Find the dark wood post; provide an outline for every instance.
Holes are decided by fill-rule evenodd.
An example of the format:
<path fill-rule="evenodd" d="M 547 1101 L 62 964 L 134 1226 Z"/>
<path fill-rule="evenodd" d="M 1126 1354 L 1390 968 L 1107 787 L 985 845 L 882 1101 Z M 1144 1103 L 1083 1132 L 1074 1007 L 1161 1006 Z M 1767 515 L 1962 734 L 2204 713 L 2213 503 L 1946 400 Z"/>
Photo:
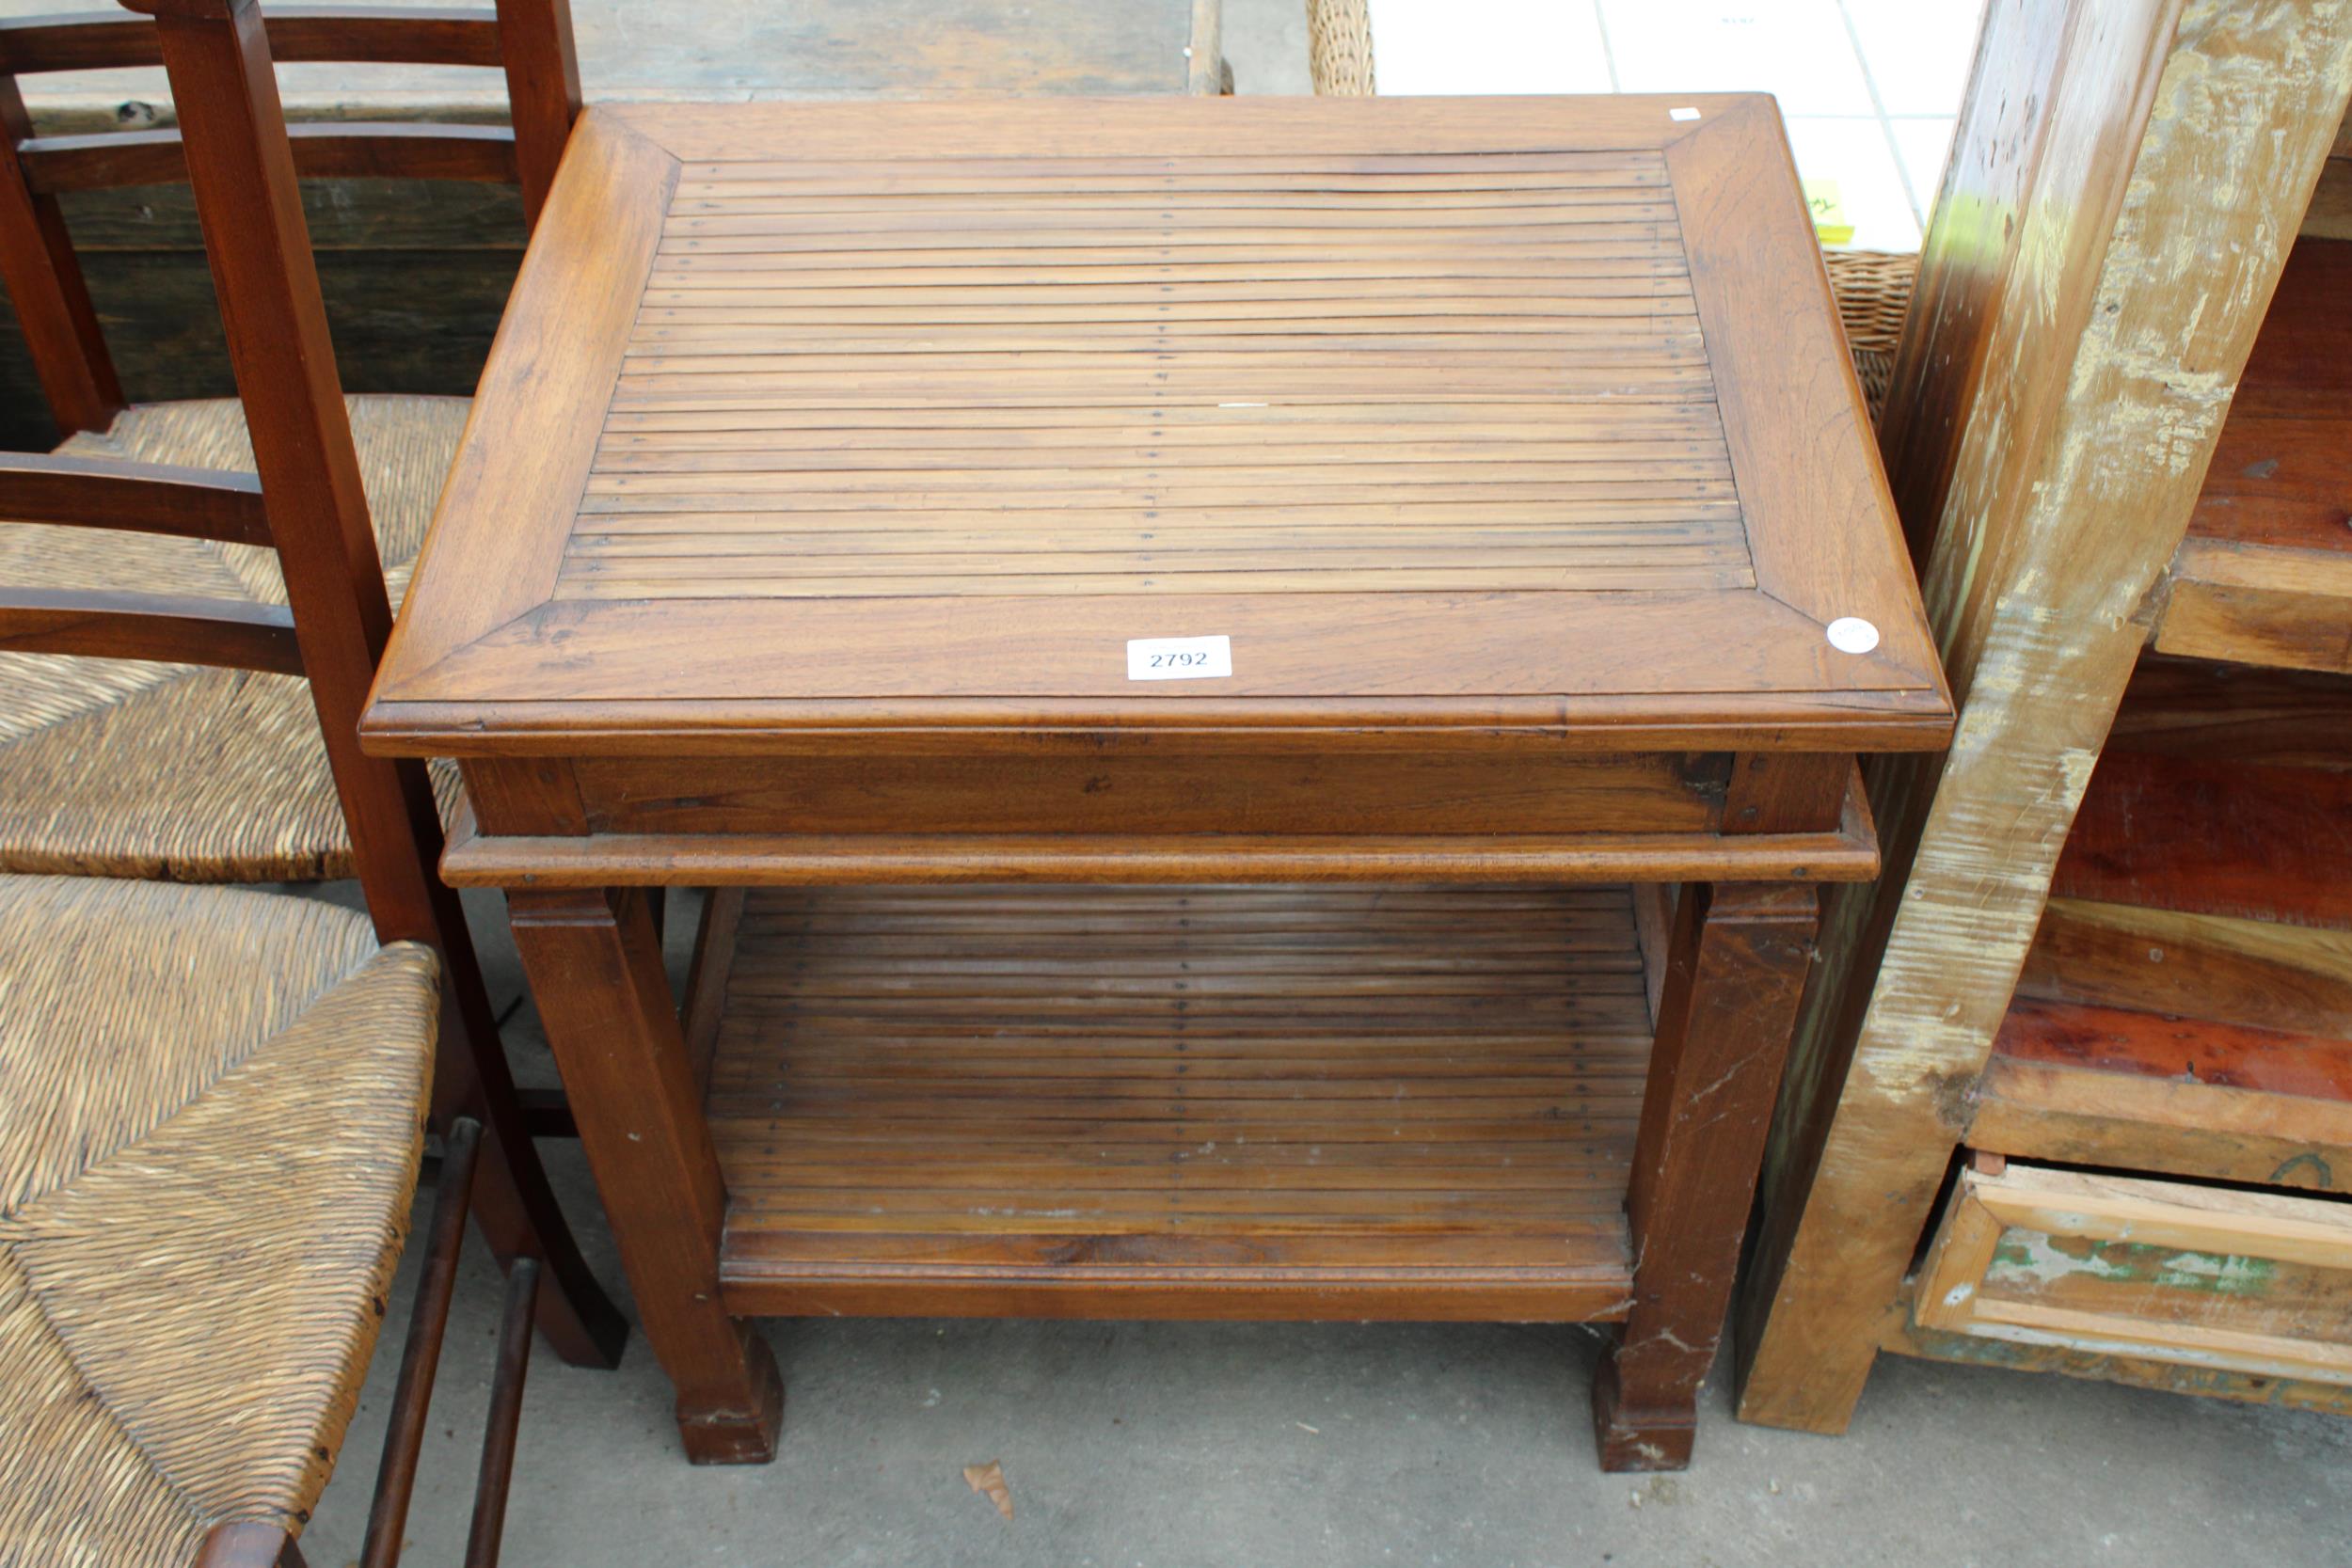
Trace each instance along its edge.
<path fill-rule="evenodd" d="M 648 1339 L 675 1385 L 683 1443 L 695 1463 L 761 1463 L 772 1459 L 783 1398 L 781 1379 L 765 1340 L 729 1314 L 720 1295 L 720 1251 L 726 1196 L 644 890 L 510 891 L 515 935 L 628 1271 Z"/>
<path fill-rule="evenodd" d="M 1679 1469 L 1690 1462 L 1699 1386 L 1714 1361 L 1789 1036 L 1812 954 L 1820 898 L 1809 885 L 1692 885 L 1679 900 L 1627 1202 L 1634 1271 L 1632 1310 L 1596 1380 L 1592 1400 L 1602 1463 L 1610 1470 Z"/>

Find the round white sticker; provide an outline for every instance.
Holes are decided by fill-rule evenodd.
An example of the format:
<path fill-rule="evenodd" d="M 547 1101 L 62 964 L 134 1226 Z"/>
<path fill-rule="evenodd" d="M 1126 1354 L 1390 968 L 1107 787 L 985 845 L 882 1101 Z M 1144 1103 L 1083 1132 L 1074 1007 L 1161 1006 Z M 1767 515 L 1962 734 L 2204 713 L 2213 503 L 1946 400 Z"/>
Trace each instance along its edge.
<path fill-rule="evenodd" d="M 1831 622 L 1826 628 L 1827 639 L 1834 647 L 1845 653 L 1857 655 L 1869 652 L 1877 646 L 1880 640 L 1878 629 L 1869 621 L 1856 617 L 1842 617 Z"/>

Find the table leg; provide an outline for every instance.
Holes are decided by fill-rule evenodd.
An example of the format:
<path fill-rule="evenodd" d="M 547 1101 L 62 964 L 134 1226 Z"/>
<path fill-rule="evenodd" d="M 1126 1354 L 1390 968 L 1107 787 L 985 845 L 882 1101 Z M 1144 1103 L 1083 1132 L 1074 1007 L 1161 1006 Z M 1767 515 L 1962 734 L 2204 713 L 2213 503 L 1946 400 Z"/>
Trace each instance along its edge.
<path fill-rule="evenodd" d="M 1809 885 L 1692 884 L 1678 904 L 1628 1197 L 1634 1279 L 1632 1312 L 1597 1374 L 1592 1402 L 1603 1467 L 1611 1471 L 1675 1469 L 1688 1465 L 1694 1436 L 1697 1388 L 1714 1359 L 1794 1019 L 1808 969 L 1818 914 L 1818 893 Z"/>
<path fill-rule="evenodd" d="M 719 1296 L 720 1243 L 726 1197 L 664 972 L 647 899 L 642 890 L 509 890 L 509 906 L 516 940 L 632 1287 L 648 1339 L 675 1387 L 677 1418 L 688 1457 L 695 1463 L 758 1463 L 772 1459 L 783 1398 L 780 1377 L 765 1341 L 725 1312 Z"/>

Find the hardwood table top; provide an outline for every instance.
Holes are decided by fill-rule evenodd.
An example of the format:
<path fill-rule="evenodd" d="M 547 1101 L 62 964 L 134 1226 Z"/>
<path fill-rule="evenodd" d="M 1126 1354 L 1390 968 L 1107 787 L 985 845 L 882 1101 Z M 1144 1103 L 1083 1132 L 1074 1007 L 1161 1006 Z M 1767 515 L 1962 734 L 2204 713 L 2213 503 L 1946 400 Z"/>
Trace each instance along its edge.
<path fill-rule="evenodd" d="M 1589 750 L 1918 751 L 1947 743 L 1952 714 L 1774 104 L 1760 95 L 1668 98 L 1044 101 L 598 106 L 583 117 L 519 280 L 364 726 L 372 749 L 464 755 L 717 752 L 820 733 L 1184 730 L 1540 729 Z"/>

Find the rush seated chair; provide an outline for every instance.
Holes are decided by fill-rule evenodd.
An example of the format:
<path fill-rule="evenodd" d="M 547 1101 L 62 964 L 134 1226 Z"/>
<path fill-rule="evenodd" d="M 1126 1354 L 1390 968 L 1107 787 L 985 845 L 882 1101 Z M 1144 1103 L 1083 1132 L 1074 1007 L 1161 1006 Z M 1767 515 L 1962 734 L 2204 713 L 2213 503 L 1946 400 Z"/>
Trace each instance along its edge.
<path fill-rule="evenodd" d="M 361 755 L 356 719 L 392 623 L 383 561 L 413 547 L 463 405 L 405 425 L 394 403 L 342 398 L 295 180 L 302 171 L 519 176 L 534 212 L 578 96 L 560 6 L 502 0 L 496 13 L 288 9 L 263 23 L 254 0 L 139 0 L 145 15 L 56 18 L 0 27 L 0 58 L 10 71 L 163 62 L 182 129 L 103 138 L 29 138 L 12 80 L 5 91 L 12 160 L 0 173 L 0 264 L 61 422 L 85 430 L 58 453 L 0 462 L 0 1560 L 242 1563 L 289 1560 L 358 1397 L 415 1180 L 421 1128 L 442 1134 L 442 1174 L 364 1556 L 371 1568 L 395 1560 L 469 1211 L 508 1273 L 507 1309 L 469 1562 L 495 1561 L 533 1319 L 567 1361 L 612 1366 L 627 1328 L 582 1262 L 532 1150 L 459 903 L 436 875 L 442 824 L 425 768 Z M 122 408 L 56 198 L 57 190 L 173 178 L 192 182 L 241 400 L 219 404 Z M 337 125 L 287 132 L 271 62 L 273 41 L 294 58 L 506 63 L 519 130 Z M 356 875 L 367 915 L 277 895 L 128 880 L 156 874 L 192 882 Z"/>

